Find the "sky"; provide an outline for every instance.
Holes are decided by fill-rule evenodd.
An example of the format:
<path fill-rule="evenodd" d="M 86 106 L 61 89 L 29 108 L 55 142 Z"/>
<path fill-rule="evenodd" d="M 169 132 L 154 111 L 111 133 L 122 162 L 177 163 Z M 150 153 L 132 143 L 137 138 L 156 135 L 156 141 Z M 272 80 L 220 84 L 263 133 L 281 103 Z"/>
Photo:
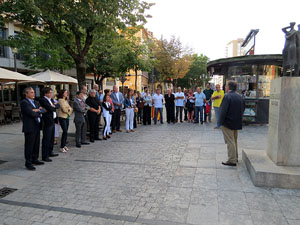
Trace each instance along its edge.
<path fill-rule="evenodd" d="M 207 0 L 147 0 L 147 2 L 155 3 L 147 13 L 153 16 L 148 21 L 145 27 L 154 34 L 156 38 L 164 37 L 168 39 L 173 35 L 180 38 L 183 44 L 193 48 L 194 52 L 200 54 L 204 54 L 213 60 L 225 57 L 225 50 L 227 43 L 238 38 L 245 38 L 252 28 L 260 30 L 256 37 L 256 47 L 255 54 L 281 54 L 284 46 L 285 39 L 284 34 L 281 29 L 289 25 L 290 22 L 300 23 L 300 0 Z"/>

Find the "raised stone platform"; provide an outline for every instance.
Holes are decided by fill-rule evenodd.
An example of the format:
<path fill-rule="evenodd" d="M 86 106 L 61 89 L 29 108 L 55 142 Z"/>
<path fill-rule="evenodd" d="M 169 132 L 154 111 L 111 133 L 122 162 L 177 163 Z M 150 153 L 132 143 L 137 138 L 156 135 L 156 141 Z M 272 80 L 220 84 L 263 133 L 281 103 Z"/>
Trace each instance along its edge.
<path fill-rule="evenodd" d="M 243 150 L 242 158 L 246 165 L 249 172 L 251 178 L 255 186 L 268 187 L 286 188 L 293 189 L 300 189 L 300 167 L 281 166 L 277 166 L 267 155 L 265 151 L 257 150 Z"/>

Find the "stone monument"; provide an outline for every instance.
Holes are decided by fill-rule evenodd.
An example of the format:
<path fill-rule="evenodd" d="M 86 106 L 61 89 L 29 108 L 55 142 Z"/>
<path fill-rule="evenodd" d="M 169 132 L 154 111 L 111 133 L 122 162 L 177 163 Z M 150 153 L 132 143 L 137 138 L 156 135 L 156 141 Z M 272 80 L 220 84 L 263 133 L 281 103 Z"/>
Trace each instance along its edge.
<path fill-rule="evenodd" d="M 283 53 L 283 77 L 277 78 L 271 81 L 271 92 L 269 110 L 268 146 L 266 152 L 258 150 L 243 150 L 243 158 L 253 182 L 256 186 L 287 188 L 295 188 L 300 189 L 300 80 L 298 67 L 300 60 L 300 32 L 294 30 L 295 23 L 291 23 L 289 27 L 283 28 L 283 30 L 286 34 L 286 41 Z"/>

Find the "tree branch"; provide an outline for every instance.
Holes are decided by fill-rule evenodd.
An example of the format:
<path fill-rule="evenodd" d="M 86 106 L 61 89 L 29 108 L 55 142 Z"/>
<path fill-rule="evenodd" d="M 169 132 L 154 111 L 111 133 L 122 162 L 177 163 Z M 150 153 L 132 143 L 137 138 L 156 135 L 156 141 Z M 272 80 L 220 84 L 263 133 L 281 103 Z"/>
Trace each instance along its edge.
<path fill-rule="evenodd" d="M 70 45 L 68 45 L 64 47 L 65 49 L 69 54 L 75 61 L 78 61 L 78 56 L 72 49 Z"/>
<path fill-rule="evenodd" d="M 77 49 L 79 55 L 82 55 L 82 51 L 81 40 L 80 35 L 76 29 L 74 22 L 71 27 L 71 29 L 73 33 L 75 36 L 76 45 Z"/>
<path fill-rule="evenodd" d="M 83 49 L 82 54 L 84 57 L 88 52 L 90 47 L 93 41 L 93 35 L 90 33 L 92 32 L 94 28 L 89 28 L 88 30 L 87 28 L 86 34 L 86 38 L 85 45 Z"/>

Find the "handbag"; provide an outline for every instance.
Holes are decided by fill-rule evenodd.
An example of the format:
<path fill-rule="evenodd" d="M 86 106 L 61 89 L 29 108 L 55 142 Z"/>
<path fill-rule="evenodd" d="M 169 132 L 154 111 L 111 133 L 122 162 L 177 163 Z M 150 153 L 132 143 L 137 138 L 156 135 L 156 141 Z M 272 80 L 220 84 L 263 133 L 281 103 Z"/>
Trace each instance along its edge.
<path fill-rule="evenodd" d="M 206 103 L 206 106 L 205 113 L 208 114 L 210 113 L 210 109 L 211 107 L 209 103 Z"/>

